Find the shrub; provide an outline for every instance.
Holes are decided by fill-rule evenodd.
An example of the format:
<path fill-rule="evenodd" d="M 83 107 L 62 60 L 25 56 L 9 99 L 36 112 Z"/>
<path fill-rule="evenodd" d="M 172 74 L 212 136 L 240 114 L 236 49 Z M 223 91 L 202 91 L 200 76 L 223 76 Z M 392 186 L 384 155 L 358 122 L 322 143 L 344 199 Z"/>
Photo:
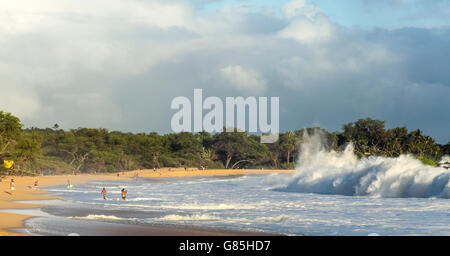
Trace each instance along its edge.
<path fill-rule="evenodd" d="M 437 165 L 432 159 L 424 157 L 418 157 L 418 158 L 424 165 L 428 165 L 436 167 Z"/>

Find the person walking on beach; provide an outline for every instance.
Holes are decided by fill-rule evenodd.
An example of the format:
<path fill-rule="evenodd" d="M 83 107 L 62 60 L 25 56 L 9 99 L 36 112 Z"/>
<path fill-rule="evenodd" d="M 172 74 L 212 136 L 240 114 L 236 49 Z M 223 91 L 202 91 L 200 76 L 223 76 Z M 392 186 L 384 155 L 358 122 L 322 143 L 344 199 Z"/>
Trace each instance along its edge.
<path fill-rule="evenodd" d="M 107 193 L 105 188 L 103 188 L 101 192 L 102 196 L 103 194 L 103 199 L 106 200 L 106 197 Z"/>
<path fill-rule="evenodd" d="M 10 186 L 11 195 L 12 195 L 15 189 L 14 180 L 15 179 L 11 179 Z"/>
<path fill-rule="evenodd" d="M 72 186 L 70 182 L 70 179 L 68 179 L 67 182 L 68 182 L 67 189 L 73 188 L 72 187 Z"/>
<path fill-rule="evenodd" d="M 122 198 L 122 200 L 126 200 L 127 190 L 126 190 L 123 188 L 121 192 Z"/>
<path fill-rule="evenodd" d="M 34 186 L 34 188 L 37 188 L 38 186 L 38 179 L 35 179 Z"/>

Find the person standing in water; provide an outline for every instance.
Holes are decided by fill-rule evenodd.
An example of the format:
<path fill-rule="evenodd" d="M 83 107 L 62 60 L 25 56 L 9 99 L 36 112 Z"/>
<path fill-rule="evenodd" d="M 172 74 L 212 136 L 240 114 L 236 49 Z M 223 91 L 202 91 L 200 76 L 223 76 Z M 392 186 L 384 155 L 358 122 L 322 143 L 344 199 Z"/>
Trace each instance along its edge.
<path fill-rule="evenodd" d="M 106 200 L 106 197 L 107 193 L 105 188 L 103 188 L 101 192 L 102 196 L 103 194 L 103 199 Z"/>
<path fill-rule="evenodd" d="M 122 200 L 126 200 L 127 190 L 126 190 L 123 188 L 121 192 L 122 198 Z"/>
<path fill-rule="evenodd" d="M 12 195 L 15 189 L 14 180 L 15 179 L 11 179 L 10 186 L 11 195 Z"/>

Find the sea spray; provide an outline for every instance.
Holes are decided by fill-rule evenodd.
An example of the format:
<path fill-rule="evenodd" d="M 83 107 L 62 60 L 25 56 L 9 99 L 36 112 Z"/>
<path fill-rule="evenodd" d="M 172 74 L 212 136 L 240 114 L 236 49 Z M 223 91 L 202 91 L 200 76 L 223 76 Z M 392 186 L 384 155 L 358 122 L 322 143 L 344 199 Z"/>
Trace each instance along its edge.
<path fill-rule="evenodd" d="M 424 165 L 411 155 L 402 155 L 396 158 L 390 158 L 378 156 L 359 159 L 355 156 L 353 145 L 349 144 L 342 152 L 325 149 L 321 133 L 316 133 L 311 136 L 305 133 L 303 137 L 295 173 L 287 179 L 280 179 L 278 183 L 273 190 L 287 192 L 330 194 L 335 194 L 351 196 L 398 197 L 412 197 L 425 198 L 429 197 L 450 198 L 450 170 L 443 168 Z"/>

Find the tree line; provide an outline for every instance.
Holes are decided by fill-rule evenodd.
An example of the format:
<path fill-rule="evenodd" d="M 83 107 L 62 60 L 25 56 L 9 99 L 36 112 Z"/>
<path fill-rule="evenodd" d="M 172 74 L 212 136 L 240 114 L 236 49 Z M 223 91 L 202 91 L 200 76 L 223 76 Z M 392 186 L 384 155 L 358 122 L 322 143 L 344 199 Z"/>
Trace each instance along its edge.
<path fill-rule="evenodd" d="M 211 134 L 207 132 L 191 133 L 185 132 L 160 135 L 154 132 L 148 133 L 127 133 L 105 129 L 83 128 L 62 131 L 56 123 L 52 128 L 32 128 L 24 129 L 19 119 L 11 114 L 0 111 L 0 161 L 12 159 L 15 163 L 13 171 L 0 166 L 0 173 L 15 172 L 26 174 L 35 174 L 45 170 L 51 170 L 56 173 L 79 172 L 115 172 L 125 170 L 172 167 L 225 168 L 231 169 L 238 168 L 294 168 L 298 155 L 303 133 L 312 134 L 319 131 L 324 135 L 327 147 L 334 150 L 342 150 L 350 142 L 354 143 L 355 153 L 358 157 L 373 156 L 397 157 L 402 154 L 412 154 L 427 163 L 433 164 L 443 156 L 450 153 L 450 142 L 445 145 L 438 145 L 432 137 L 425 135 L 419 130 L 410 131 L 405 127 L 386 129 L 384 121 L 367 118 L 343 125 L 343 132 L 330 132 L 320 127 L 308 128 L 280 133 L 278 142 L 270 144 L 260 144 L 260 136 L 239 131 L 215 133 Z"/>

